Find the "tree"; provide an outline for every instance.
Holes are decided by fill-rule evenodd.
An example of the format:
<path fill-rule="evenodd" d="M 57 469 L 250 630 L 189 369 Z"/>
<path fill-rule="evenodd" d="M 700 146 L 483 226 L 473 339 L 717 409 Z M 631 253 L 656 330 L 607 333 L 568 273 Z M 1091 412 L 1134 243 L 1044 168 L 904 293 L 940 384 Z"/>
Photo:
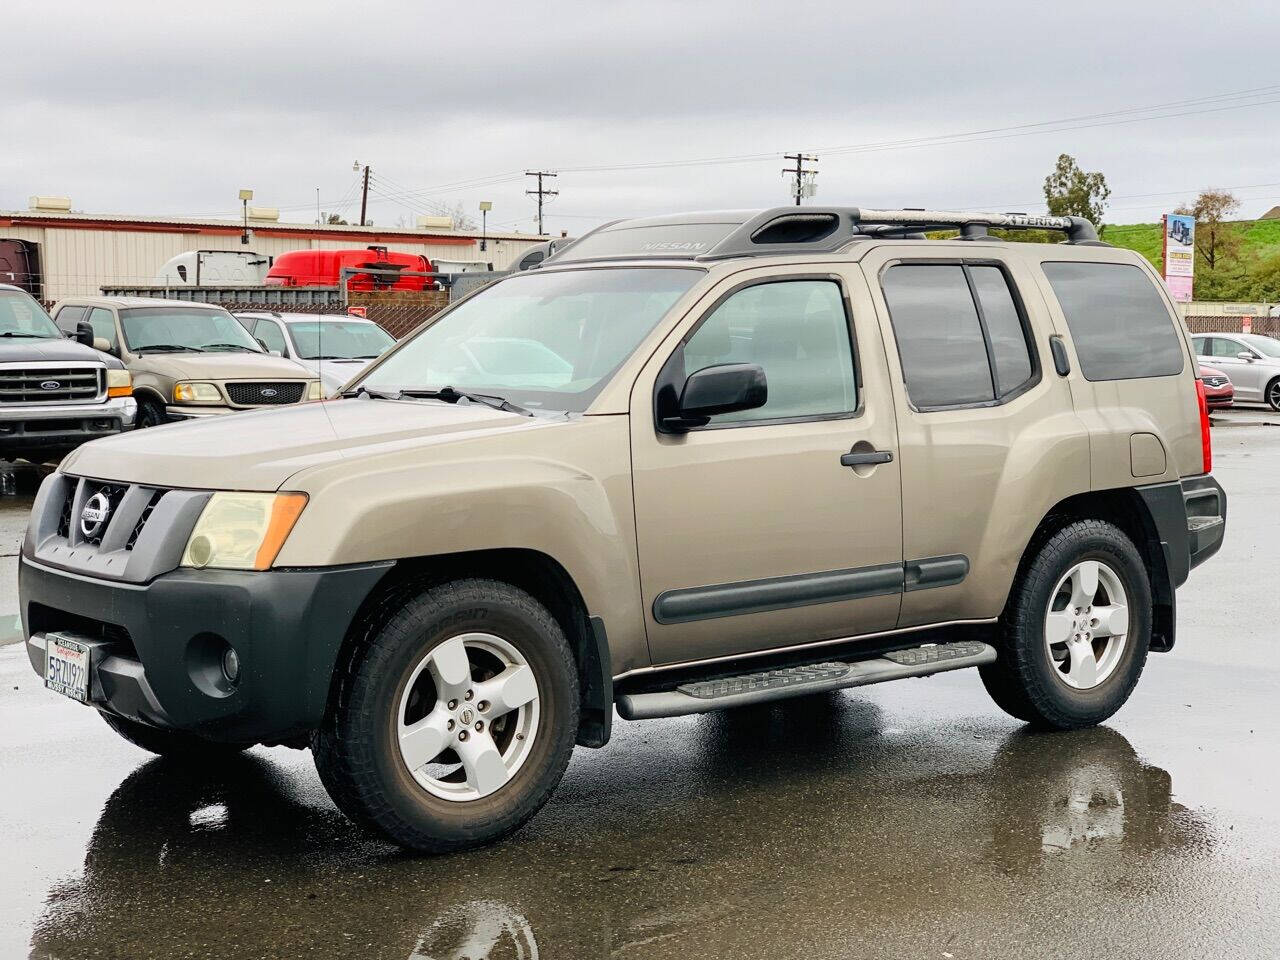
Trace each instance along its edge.
<path fill-rule="evenodd" d="M 1054 170 L 1044 179 L 1044 194 L 1049 214 L 1055 216 L 1080 216 L 1092 222 L 1102 232 L 1102 217 L 1111 192 L 1102 172 L 1087 172 L 1081 169 L 1074 158 L 1064 153 L 1059 156 Z"/>
<path fill-rule="evenodd" d="M 465 205 L 462 201 L 458 201 L 451 205 L 443 205 L 441 215 L 450 217 L 453 222 L 453 229 L 460 231 L 471 231 L 476 229 L 479 225 L 475 219 L 469 214 Z"/>
<path fill-rule="evenodd" d="M 322 222 L 331 225 L 348 225 L 348 221 L 344 219 L 337 213 L 322 213 Z"/>
<path fill-rule="evenodd" d="M 1229 191 L 1212 188 L 1208 188 L 1202 191 L 1193 205 L 1179 207 L 1174 213 L 1194 216 L 1196 221 L 1195 234 L 1195 248 L 1209 270 L 1216 270 L 1222 263 L 1238 260 L 1241 247 L 1241 239 L 1236 226 L 1223 222 L 1239 209 L 1239 202 Z"/>

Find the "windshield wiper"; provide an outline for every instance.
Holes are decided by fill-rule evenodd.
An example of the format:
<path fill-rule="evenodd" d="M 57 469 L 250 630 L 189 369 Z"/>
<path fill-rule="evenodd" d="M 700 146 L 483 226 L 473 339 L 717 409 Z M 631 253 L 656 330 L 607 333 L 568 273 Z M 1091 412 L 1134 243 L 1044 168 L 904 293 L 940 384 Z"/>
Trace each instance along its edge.
<path fill-rule="evenodd" d="M 355 398 L 366 397 L 374 399 L 393 400 L 402 400 L 403 394 L 399 392 L 380 391 L 371 389 L 366 386 L 361 385 L 357 389 L 344 392 L 341 396 L 345 398 Z"/>
<path fill-rule="evenodd" d="M 437 390 L 404 390 L 401 395 L 414 398 L 435 399 L 456 404 L 460 400 L 465 398 L 469 401 L 483 404 L 492 408 L 531 417 L 534 416 L 532 412 L 499 396 L 459 391 L 450 386 L 445 386 Z"/>
<path fill-rule="evenodd" d="M 149 352 L 204 352 L 202 348 L 190 346 L 160 343 L 162 344 L 150 344 L 138 347 L 134 350 L 140 355 Z"/>
<path fill-rule="evenodd" d="M 48 335 L 33 333 L 22 332 L 4 331 L 0 336 L 11 338 L 52 338 L 52 336 Z"/>
<path fill-rule="evenodd" d="M 262 351 L 240 344 L 224 343 L 215 343 L 211 344 L 207 344 L 201 349 L 204 351 L 212 351 L 216 352 L 223 351 L 237 351 L 258 353 Z"/>

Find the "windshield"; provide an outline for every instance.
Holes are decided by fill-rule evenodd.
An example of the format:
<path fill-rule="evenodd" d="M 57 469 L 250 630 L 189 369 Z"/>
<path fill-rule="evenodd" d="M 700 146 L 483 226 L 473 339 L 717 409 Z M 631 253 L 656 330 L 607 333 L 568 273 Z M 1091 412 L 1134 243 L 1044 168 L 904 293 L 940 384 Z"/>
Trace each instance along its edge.
<path fill-rule="evenodd" d="M 178 351 L 245 352 L 262 353 L 261 348 L 240 323 L 228 311 L 165 306 L 125 309 L 121 311 L 121 322 L 127 347 L 134 352 L 174 352 Z"/>
<path fill-rule="evenodd" d="M 0 337 L 37 338 L 54 338 L 62 335 L 38 302 L 26 294 L 16 290 L 0 291 Z"/>
<path fill-rule="evenodd" d="M 1266 336 L 1245 334 L 1240 336 L 1242 340 L 1249 346 L 1263 355 L 1270 357 L 1280 357 L 1280 341 Z"/>
<path fill-rule="evenodd" d="M 357 358 L 370 359 L 378 356 L 396 341 L 376 323 L 337 321 L 291 321 L 287 323 L 298 357 L 308 360 L 325 359 L 348 359 Z"/>
<path fill-rule="evenodd" d="M 583 412 L 615 371 L 683 293 L 703 275 L 700 269 L 612 268 L 516 275 L 484 289 L 403 344 L 360 383 L 378 391 L 435 390 L 448 385 L 458 391 L 499 396 L 523 407 Z"/>

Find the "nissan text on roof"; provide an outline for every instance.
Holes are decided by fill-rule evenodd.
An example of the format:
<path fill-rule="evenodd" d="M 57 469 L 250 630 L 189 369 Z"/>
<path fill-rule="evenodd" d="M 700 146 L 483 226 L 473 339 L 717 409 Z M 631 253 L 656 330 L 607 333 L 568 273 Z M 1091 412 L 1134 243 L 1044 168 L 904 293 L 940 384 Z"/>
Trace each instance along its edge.
<path fill-rule="evenodd" d="M 1038 728 L 1069 729 L 1102 723 L 1132 694 L 1149 652 L 1173 649 L 1175 589 L 1222 544 L 1227 498 L 1212 476 L 1208 418 L 1190 339 L 1153 269 L 1138 255 L 1098 242 L 1092 224 L 1077 218 L 791 207 L 615 222 L 453 304 L 369 366 L 338 398 L 240 418 L 213 418 L 168 432 L 142 431 L 82 446 L 40 488 L 20 558 L 21 609 L 30 662 L 51 689 L 96 709 L 119 734 L 154 753 L 217 754 L 266 743 L 311 748 L 322 780 L 340 809 L 409 849 L 436 852 L 471 848 L 514 832 L 551 797 L 575 745 L 603 747 L 614 720 L 674 716 L 974 667 L 999 708 Z M 987 228 L 1059 230 L 1065 244 L 1001 242 Z"/>

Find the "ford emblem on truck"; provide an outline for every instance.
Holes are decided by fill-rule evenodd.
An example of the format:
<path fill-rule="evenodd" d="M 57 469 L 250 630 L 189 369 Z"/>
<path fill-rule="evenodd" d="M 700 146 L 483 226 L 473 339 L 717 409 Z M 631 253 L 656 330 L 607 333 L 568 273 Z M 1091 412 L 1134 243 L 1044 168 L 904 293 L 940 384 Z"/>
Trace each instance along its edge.
<path fill-rule="evenodd" d="M 260 395 L 265 398 L 275 397 L 278 392 L 276 389 L 267 387 L 260 390 Z"/>
<path fill-rule="evenodd" d="M 96 539 L 105 528 L 111 512 L 111 502 L 104 493 L 97 493 L 88 499 L 81 511 L 80 522 L 80 527 L 83 534 L 87 539 Z"/>
<path fill-rule="evenodd" d="M 55 380 L 47 380 L 40 383 L 40 389 L 48 391 L 57 390 L 62 386 L 60 382 Z"/>

